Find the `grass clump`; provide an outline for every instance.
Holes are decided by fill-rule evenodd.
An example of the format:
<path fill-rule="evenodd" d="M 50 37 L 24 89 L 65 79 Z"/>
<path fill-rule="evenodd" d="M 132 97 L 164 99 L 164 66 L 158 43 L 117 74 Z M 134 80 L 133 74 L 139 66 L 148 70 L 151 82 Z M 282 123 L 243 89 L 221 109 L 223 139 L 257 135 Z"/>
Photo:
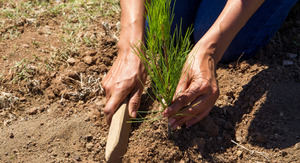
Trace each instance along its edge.
<path fill-rule="evenodd" d="M 151 87 L 156 99 L 159 101 L 163 108 L 162 111 L 168 107 L 171 103 L 176 90 L 177 85 L 179 81 L 181 75 L 182 69 L 186 60 L 187 56 L 191 49 L 191 44 L 190 37 L 192 32 L 192 28 L 188 28 L 184 35 L 181 27 L 181 23 L 174 28 L 176 29 L 172 29 L 172 25 L 174 17 L 174 11 L 172 8 L 171 0 L 151 0 L 151 2 L 146 2 L 145 6 L 146 6 L 148 26 L 146 32 L 145 46 L 143 44 L 141 49 L 135 48 L 137 53 L 143 62 L 147 71 L 153 82 Z"/>

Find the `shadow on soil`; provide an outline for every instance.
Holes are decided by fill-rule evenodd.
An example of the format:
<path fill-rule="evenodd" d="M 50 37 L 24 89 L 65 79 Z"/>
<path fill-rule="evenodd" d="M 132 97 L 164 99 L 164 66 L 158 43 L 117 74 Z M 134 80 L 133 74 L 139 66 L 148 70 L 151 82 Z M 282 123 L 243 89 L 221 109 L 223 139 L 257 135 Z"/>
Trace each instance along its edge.
<path fill-rule="evenodd" d="M 210 160 L 215 160 L 209 155 L 218 152 L 223 152 L 227 149 L 236 145 L 231 142 L 231 140 L 235 140 L 237 142 L 246 142 L 268 149 L 282 149 L 290 147 L 300 142 L 300 85 L 300 77 L 298 72 L 288 72 L 292 69 L 282 67 L 284 70 L 277 72 L 277 64 L 271 64 L 269 68 L 260 72 L 252 78 L 250 82 L 242 87 L 243 89 L 233 106 L 226 106 L 222 108 L 215 107 L 211 112 L 210 116 L 195 126 L 189 129 L 184 128 L 176 132 L 171 138 L 178 147 L 183 151 L 185 151 L 192 147 L 202 154 L 203 157 Z M 234 124 L 239 124 L 244 119 L 243 116 L 250 113 L 254 107 L 256 111 L 253 116 L 254 116 L 249 128 L 244 128 L 248 132 L 240 134 L 245 138 L 237 137 L 236 128 L 239 128 Z M 285 72 L 290 74 L 280 74 L 279 72 Z M 249 62 L 254 62 L 254 60 L 250 60 Z"/>
<path fill-rule="evenodd" d="M 151 89 L 152 88 L 149 88 L 145 91 L 148 93 L 144 93 L 141 98 L 141 102 L 140 106 L 139 111 L 146 112 L 150 110 L 149 108 L 151 107 L 154 102 L 154 101 L 155 100 L 150 97 L 155 97 Z M 132 123 L 132 130 L 134 130 L 138 129 L 141 124 L 142 124 L 143 120 L 142 119 L 140 123 Z M 138 118 L 145 118 L 147 114 L 148 113 L 138 113 L 137 119 Z"/>
<path fill-rule="evenodd" d="M 243 86 L 243 90 L 238 97 L 234 97 L 233 91 L 225 94 L 232 94 L 232 98 L 237 98 L 233 105 L 220 108 L 214 107 L 211 112 L 209 118 L 188 129 L 184 128 L 175 132 L 171 138 L 181 151 L 192 150 L 200 154 L 205 158 L 212 161 L 219 161 L 214 159 L 211 154 L 223 152 L 236 145 L 231 142 L 231 140 L 241 143 L 247 142 L 255 146 L 262 147 L 266 149 L 283 149 L 291 147 L 300 141 L 300 77 L 299 58 L 296 64 L 289 67 L 282 66 L 283 57 L 280 52 L 298 48 L 292 47 L 292 40 L 288 40 L 283 43 L 277 38 L 276 42 L 264 49 L 262 54 L 258 55 L 254 58 L 246 61 L 249 65 L 259 64 L 268 66 L 268 68 L 253 76 L 250 82 Z M 278 32 L 280 36 L 292 37 L 293 33 L 287 33 L 291 27 L 288 20 L 281 29 L 282 35 Z M 296 20 L 295 15 L 299 15 L 300 3 L 298 3 L 292 11 L 287 20 L 290 19 Z M 239 132 L 242 131 L 242 133 L 237 133 L 237 128 Z M 223 68 L 228 68 L 225 64 Z M 251 122 L 247 122 L 250 118 Z"/>

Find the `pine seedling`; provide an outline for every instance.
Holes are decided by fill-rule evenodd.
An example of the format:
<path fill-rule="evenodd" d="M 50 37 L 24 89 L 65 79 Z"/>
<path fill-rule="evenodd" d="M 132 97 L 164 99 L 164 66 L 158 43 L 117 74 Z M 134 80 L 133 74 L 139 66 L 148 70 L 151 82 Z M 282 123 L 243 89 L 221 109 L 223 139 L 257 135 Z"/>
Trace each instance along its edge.
<path fill-rule="evenodd" d="M 191 44 L 190 37 L 193 30 L 189 27 L 183 36 L 181 25 L 180 23 L 172 32 L 172 25 L 174 17 L 174 11 L 171 7 L 171 0 L 151 0 L 151 2 L 146 2 L 145 6 L 146 6 L 148 26 L 146 32 L 145 45 L 142 45 L 142 48 L 134 48 L 136 52 L 144 64 L 145 68 L 153 83 L 151 86 L 155 98 L 159 101 L 162 106 L 162 111 L 164 111 L 171 103 L 176 90 L 177 85 L 181 76 L 183 66 L 186 60 L 187 56 L 191 49 Z"/>

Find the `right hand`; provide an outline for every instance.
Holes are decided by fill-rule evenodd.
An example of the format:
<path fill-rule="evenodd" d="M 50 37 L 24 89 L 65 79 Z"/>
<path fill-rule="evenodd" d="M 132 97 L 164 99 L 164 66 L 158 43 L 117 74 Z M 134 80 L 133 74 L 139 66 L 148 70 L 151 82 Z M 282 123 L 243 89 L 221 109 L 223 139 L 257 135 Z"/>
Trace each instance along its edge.
<path fill-rule="evenodd" d="M 106 118 L 108 124 L 110 124 L 113 115 L 118 108 L 124 101 L 128 96 L 128 104 L 129 114 L 132 118 L 136 118 L 138 109 L 140 104 L 140 99 L 143 91 L 144 85 L 146 78 L 146 72 L 143 64 L 140 59 L 135 53 L 131 47 L 126 48 L 119 48 L 118 57 L 108 73 L 104 78 L 101 83 L 105 91 L 106 95 L 106 105 L 103 110 L 105 114 Z"/>

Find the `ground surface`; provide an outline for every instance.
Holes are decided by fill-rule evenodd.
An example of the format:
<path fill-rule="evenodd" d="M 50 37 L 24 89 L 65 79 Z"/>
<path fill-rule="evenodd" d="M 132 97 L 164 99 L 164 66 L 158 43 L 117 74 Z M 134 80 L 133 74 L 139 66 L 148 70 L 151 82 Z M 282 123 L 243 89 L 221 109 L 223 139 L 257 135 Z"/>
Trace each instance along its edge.
<path fill-rule="evenodd" d="M 45 1 L 23 0 L 19 1 L 7 0 L 0 0 L 0 162 L 104 162 L 104 152 L 108 127 L 106 125 L 101 109 L 104 105 L 103 91 L 100 86 L 100 82 L 103 76 L 109 69 L 117 53 L 116 44 L 118 40 L 120 10 L 117 1 L 111 0 L 95 1 L 97 0 Z M 166 162 L 170 161 L 191 162 L 300 162 L 300 27 L 300 7 L 299 2 L 272 41 L 252 59 L 219 66 L 217 71 L 221 94 L 214 109 L 208 117 L 200 123 L 188 129 L 183 128 L 169 135 L 167 131 L 166 120 L 161 120 L 150 123 L 134 124 L 132 134 L 130 138 L 128 150 L 123 160 L 129 162 Z M 158 107 L 157 102 L 153 102 L 144 94 L 141 109 L 150 110 Z"/>

